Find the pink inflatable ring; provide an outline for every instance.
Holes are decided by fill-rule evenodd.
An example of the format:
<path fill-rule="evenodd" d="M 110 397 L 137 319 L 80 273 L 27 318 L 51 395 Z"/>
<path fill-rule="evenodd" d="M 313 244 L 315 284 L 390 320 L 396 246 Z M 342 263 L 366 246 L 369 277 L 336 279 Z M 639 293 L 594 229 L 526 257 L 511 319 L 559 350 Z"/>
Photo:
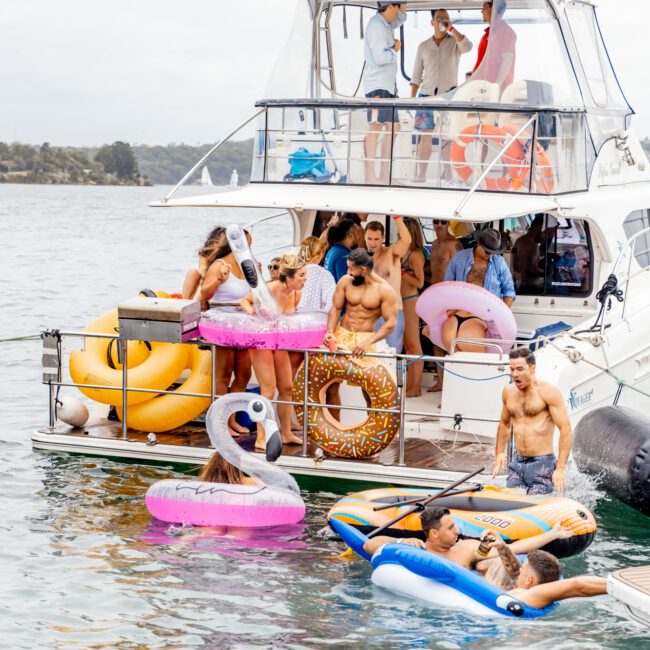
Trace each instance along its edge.
<path fill-rule="evenodd" d="M 486 337 L 490 339 L 501 339 L 503 342 L 497 343 L 503 352 L 508 352 L 512 347 L 517 331 L 516 322 L 513 313 L 502 300 L 482 287 L 470 283 L 455 281 L 448 281 L 435 284 L 422 293 L 416 303 L 416 313 L 428 326 L 430 331 L 429 338 L 439 347 L 444 348 L 442 343 L 441 330 L 443 323 L 448 319 L 447 310 L 461 310 L 466 311 L 482 319 L 487 326 Z"/>

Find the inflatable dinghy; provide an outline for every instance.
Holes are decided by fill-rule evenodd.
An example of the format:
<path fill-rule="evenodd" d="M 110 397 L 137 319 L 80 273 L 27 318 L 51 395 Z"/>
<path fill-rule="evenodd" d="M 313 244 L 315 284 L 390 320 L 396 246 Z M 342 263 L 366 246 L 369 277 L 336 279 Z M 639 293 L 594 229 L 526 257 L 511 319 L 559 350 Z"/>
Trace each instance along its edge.
<path fill-rule="evenodd" d="M 597 526 L 594 516 L 588 509 L 576 501 L 564 497 L 548 495 L 536 496 L 521 494 L 513 490 L 488 487 L 480 490 L 451 493 L 436 500 L 434 504 L 450 509 L 460 533 L 466 537 L 478 537 L 486 529 L 499 534 L 506 542 L 531 537 L 550 530 L 557 522 L 573 530 L 574 535 L 566 539 L 555 540 L 543 549 L 560 558 L 567 557 L 580 553 L 590 545 L 594 538 Z M 424 499 L 435 494 L 441 490 L 421 488 L 378 488 L 348 495 L 336 503 L 328 512 L 328 521 L 336 519 L 351 525 L 366 534 L 398 516 L 406 505 L 414 499 Z M 420 519 L 417 513 L 409 515 L 387 530 L 386 534 L 395 537 L 424 537 L 421 532 Z M 394 506 L 380 510 L 373 509 L 386 504 Z"/>

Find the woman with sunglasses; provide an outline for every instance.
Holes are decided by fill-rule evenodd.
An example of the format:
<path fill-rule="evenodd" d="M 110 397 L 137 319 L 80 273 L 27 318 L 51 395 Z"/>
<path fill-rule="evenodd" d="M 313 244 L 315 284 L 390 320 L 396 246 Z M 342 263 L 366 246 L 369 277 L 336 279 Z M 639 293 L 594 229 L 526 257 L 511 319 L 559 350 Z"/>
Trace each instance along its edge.
<path fill-rule="evenodd" d="M 275 281 L 279 280 L 280 257 L 274 257 L 270 262 L 267 268 L 268 268 L 270 281 Z"/>
<path fill-rule="evenodd" d="M 250 349 L 250 357 L 260 389 L 261 395 L 273 400 L 277 389 L 279 401 L 291 401 L 293 382 L 293 376 L 289 353 L 285 350 Z M 269 291 L 275 299 L 282 314 L 290 314 L 295 312 L 301 300 L 301 293 L 306 281 L 307 274 L 305 261 L 294 255 L 283 255 L 279 263 L 279 279 L 268 283 Z M 291 406 L 286 404 L 277 404 L 277 411 L 283 444 L 302 444 L 302 440 L 291 431 Z M 241 308 L 250 315 L 255 313 L 252 294 L 248 293 L 240 302 Z M 254 449 L 265 450 L 265 437 L 259 426 Z"/>
<path fill-rule="evenodd" d="M 415 310 L 415 305 L 421 289 L 424 283 L 424 267 L 425 263 L 424 240 L 420 224 L 414 219 L 405 217 L 404 222 L 411 236 L 411 242 L 407 253 L 401 260 L 401 292 L 405 322 L 404 341 L 405 354 L 422 356 L 422 347 L 420 339 L 420 320 Z M 417 361 L 409 365 L 407 376 L 406 393 L 407 397 L 417 397 L 421 395 L 421 387 L 424 365 L 422 361 Z"/>

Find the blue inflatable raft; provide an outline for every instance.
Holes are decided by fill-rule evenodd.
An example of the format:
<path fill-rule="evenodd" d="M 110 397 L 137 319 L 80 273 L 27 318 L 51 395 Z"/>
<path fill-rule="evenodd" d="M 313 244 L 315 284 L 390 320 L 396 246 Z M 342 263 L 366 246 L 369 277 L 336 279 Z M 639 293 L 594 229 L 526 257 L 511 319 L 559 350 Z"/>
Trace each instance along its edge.
<path fill-rule="evenodd" d="M 403 595 L 423 600 L 440 607 L 454 607 L 463 609 L 477 615 L 525 618 L 537 618 L 545 615 L 556 609 L 557 603 L 542 609 L 537 609 L 529 606 L 488 582 L 476 573 L 423 549 L 397 543 L 386 544 L 371 557 L 364 551 L 363 547 L 368 538 L 362 533 L 348 524 L 333 518 L 329 523 L 350 548 L 363 558 L 370 561 L 373 568 L 372 581 L 378 586 Z"/>

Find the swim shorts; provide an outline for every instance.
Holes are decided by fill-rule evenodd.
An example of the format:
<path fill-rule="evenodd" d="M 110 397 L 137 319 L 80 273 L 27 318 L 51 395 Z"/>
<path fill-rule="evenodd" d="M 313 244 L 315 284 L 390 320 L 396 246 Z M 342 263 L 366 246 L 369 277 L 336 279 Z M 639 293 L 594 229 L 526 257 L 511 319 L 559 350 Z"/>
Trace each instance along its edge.
<path fill-rule="evenodd" d="M 415 114 L 414 128 L 417 130 L 433 130 L 435 126 L 433 110 L 417 110 Z M 419 93 L 417 97 L 429 97 L 430 95 Z"/>
<path fill-rule="evenodd" d="M 398 111 L 388 107 L 374 109 L 370 107 L 367 111 L 367 118 L 369 123 L 378 123 L 383 124 L 389 122 L 399 123 L 399 118 Z M 365 94 L 365 96 L 370 99 L 381 99 L 385 98 L 389 99 L 396 98 L 396 95 L 382 89 L 378 89 Z"/>
<path fill-rule="evenodd" d="M 347 329 L 339 325 L 333 334 L 339 348 L 353 351 L 358 345 L 374 335 L 374 332 L 358 332 Z M 377 359 L 365 357 L 358 359 L 349 357 L 349 361 L 364 368 L 375 364 Z M 376 345 L 374 344 L 368 348 L 368 352 L 376 352 Z"/>
<path fill-rule="evenodd" d="M 403 310 L 398 310 L 397 315 L 396 324 L 394 329 L 385 339 L 388 346 L 394 348 L 397 354 L 401 354 L 403 347 L 403 341 L 405 329 L 405 323 Z M 375 328 L 375 332 L 382 327 L 385 321 L 381 317 L 376 321 Z"/>
<path fill-rule="evenodd" d="M 546 455 L 525 457 L 515 453 L 515 458 L 508 468 L 507 487 L 516 488 L 525 488 L 528 495 L 536 495 L 551 494 L 553 490 L 552 476 L 556 466 L 556 457 L 552 454 Z"/>

